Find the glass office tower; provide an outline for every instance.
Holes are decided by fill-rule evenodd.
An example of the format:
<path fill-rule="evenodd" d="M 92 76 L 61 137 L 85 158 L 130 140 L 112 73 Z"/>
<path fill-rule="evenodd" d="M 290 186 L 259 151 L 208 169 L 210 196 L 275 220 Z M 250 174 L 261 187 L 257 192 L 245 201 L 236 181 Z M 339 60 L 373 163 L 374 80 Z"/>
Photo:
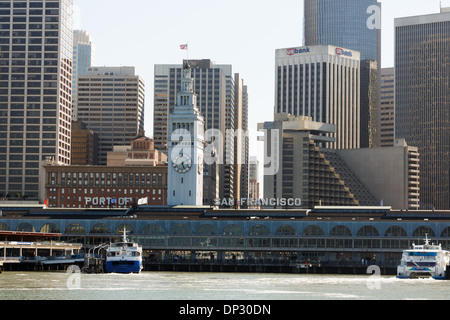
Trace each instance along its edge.
<path fill-rule="evenodd" d="M 368 28 L 368 22 L 374 14 L 372 10 L 368 12 L 369 7 L 378 5 L 376 0 L 304 0 L 304 16 L 305 46 L 324 45 L 332 45 L 358 51 L 361 53 L 361 60 L 372 60 L 379 61 L 379 29 L 373 28 Z"/>

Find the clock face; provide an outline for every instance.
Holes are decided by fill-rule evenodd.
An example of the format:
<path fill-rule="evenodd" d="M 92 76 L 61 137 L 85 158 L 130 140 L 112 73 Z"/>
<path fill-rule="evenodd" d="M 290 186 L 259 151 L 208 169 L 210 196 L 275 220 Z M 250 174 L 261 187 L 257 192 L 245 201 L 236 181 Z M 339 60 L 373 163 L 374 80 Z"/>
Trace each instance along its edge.
<path fill-rule="evenodd" d="M 192 167 L 192 162 L 189 156 L 185 155 L 181 155 L 176 157 L 175 158 L 173 161 L 173 167 L 176 172 L 181 173 L 187 173 Z"/>

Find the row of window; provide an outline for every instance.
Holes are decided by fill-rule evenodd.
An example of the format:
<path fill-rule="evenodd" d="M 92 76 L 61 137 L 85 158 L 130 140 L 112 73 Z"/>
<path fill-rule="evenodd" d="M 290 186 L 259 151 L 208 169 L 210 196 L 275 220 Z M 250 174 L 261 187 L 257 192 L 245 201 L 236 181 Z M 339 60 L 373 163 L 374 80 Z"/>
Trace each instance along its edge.
<path fill-rule="evenodd" d="M 186 224 L 174 224 L 168 232 L 162 225 L 155 223 L 149 223 L 141 230 L 139 234 L 146 235 L 161 235 L 184 236 L 198 235 L 203 236 L 244 236 L 243 228 L 239 225 L 235 224 L 230 224 L 225 226 L 220 235 L 214 226 L 209 224 L 202 224 L 196 229 L 195 234 L 191 234 L 191 227 Z M 78 223 L 72 223 L 65 228 L 64 233 L 69 234 L 110 234 L 111 230 L 109 226 L 103 223 L 97 223 L 87 232 L 84 226 Z M 302 236 L 307 237 L 326 237 L 324 232 L 318 225 L 310 225 L 304 229 Z M 267 227 L 263 225 L 257 224 L 250 228 L 247 236 L 271 236 L 271 233 Z M 328 236 L 335 237 L 352 237 L 352 232 L 345 226 L 339 225 L 331 229 Z M 380 237 L 378 230 L 372 226 L 364 226 L 358 230 L 356 237 Z M 384 237 L 408 237 L 407 232 L 401 226 L 392 226 L 385 232 Z M 412 237 L 423 237 L 426 235 L 431 238 L 437 237 L 435 233 L 429 226 L 420 226 L 413 231 Z M 284 225 L 277 228 L 273 236 L 298 236 L 295 228 L 289 225 Z M 47 223 L 41 227 L 40 232 L 53 233 L 62 233 L 57 225 L 53 223 Z M 14 231 L 34 232 L 36 231 L 33 225 L 24 221 L 16 227 Z M 127 224 L 121 224 L 116 228 L 116 233 L 122 233 L 125 225 L 127 231 L 131 234 L 136 234 L 136 229 L 133 225 Z M 441 231 L 440 238 L 446 238 L 450 237 L 450 226 Z M 4 222 L 0 222 L 0 231 L 9 231 L 8 225 Z"/>

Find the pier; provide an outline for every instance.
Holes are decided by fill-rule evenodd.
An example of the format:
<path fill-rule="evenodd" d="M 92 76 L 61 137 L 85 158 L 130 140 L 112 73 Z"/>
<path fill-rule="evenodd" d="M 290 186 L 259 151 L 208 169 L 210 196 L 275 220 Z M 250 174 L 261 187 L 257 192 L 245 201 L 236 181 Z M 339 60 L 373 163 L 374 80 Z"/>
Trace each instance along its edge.
<path fill-rule="evenodd" d="M 274 273 L 297 274 L 329 274 L 352 275 L 363 275 L 372 274 L 367 269 L 372 265 L 366 265 L 355 262 L 344 263 L 326 262 L 281 261 L 265 260 L 251 260 L 233 261 L 229 260 L 191 261 L 153 261 L 146 259 L 144 262 L 144 271 L 173 272 L 192 272 L 249 273 Z M 391 276 L 396 275 L 397 265 L 385 265 L 380 267 L 381 276 Z"/>

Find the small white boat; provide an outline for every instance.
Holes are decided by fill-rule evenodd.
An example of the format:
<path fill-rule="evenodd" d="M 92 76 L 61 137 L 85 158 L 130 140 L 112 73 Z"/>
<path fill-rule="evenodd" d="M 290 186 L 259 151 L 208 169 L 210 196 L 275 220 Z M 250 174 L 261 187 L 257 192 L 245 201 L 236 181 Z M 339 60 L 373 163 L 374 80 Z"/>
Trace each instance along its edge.
<path fill-rule="evenodd" d="M 412 249 L 406 250 L 403 251 L 401 263 L 397 269 L 397 278 L 407 279 L 414 278 L 427 278 L 431 277 L 435 279 L 446 279 L 446 272 L 449 265 L 450 257 L 450 252 L 442 249 L 441 245 L 430 244 L 427 235 L 426 237 L 424 245 L 417 245 L 413 244 Z"/>
<path fill-rule="evenodd" d="M 122 241 L 117 243 L 113 243 L 107 248 L 106 261 L 106 273 L 140 273 L 143 268 L 142 257 L 142 247 L 135 243 L 128 241 L 126 234 L 126 230 L 124 229 L 123 237 Z"/>

